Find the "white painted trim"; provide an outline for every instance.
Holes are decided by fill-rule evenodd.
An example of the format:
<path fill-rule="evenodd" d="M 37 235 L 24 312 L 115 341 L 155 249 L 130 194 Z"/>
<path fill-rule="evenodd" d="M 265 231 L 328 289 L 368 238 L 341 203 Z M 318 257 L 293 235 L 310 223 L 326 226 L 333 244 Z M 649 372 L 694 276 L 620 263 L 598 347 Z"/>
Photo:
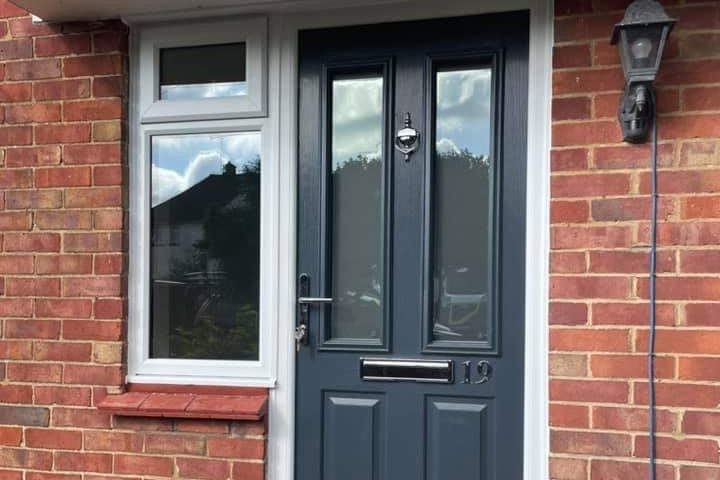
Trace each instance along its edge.
<path fill-rule="evenodd" d="M 417 0 L 244 0 L 234 0 L 238 4 L 230 6 L 213 6 L 191 9 L 178 7 L 170 10 L 136 14 L 121 15 L 125 22 L 133 25 L 194 19 L 206 19 L 212 17 L 221 17 L 259 14 L 280 17 L 288 17 L 295 14 L 308 13 L 315 15 L 319 12 L 356 8 L 366 9 L 375 6 L 383 8 L 390 4 L 403 4 L 406 8 Z M 475 10 L 476 13 L 507 10 L 499 6 L 494 7 L 483 5 L 484 10 L 480 11 Z M 525 6 L 514 7 L 515 9 L 526 8 L 529 0 L 524 1 Z M 421 15 L 415 18 L 428 18 Z"/>
<path fill-rule="evenodd" d="M 551 120 L 552 61 L 554 14 L 553 0 L 530 0 L 531 14 L 529 65 L 528 134 L 526 232 L 525 361 L 524 464 L 524 479 L 529 480 L 548 478 L 549 470 L 548 318 L 549 238 Z"/>
<path fill-rule="evenodd" d="M 369 8 L 349 8 L 271 17 L 271 57 L 280 50 L 280 154 L 282 190 L 288 189 L 292 194 L 283 197 L 280 208 L 282 230 L 289 233 L 281 237 L 280 262 L 280 302 L 278 356 L 278 384 L 270 393 L 267 480 L 294 480 L 295 358 L 291 334 L 295 319 L 295 232 L 297 81 L 297 34 L 298 30 L 391 21 L 454 16 L 526 9 L 531 9 L 529 101 L 527 216 L 526 317 L 525 411 L 524 479 L 529 480 L 547 479 L 549 447 L 547 368 L 547 266 L 549 250 L 549 192 L 548 188 L 549 170 L 552 31 L 552 0 L 501 0 L 490 2 L 479 2 L 472 0 L 419 0 Z M 282 41 L 279 45 L 272 40 L 282 31 Z M 338 6 L 329 0 L 326 7 Z"/>

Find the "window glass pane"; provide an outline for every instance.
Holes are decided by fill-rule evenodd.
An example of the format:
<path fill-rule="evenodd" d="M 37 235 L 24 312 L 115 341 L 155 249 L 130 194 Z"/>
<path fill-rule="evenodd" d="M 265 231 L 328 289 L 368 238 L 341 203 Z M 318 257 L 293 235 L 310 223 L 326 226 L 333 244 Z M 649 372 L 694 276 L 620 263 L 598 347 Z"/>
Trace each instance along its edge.
<path fill-rule="evenodd" d="M 333 79 L 331 123 L 332 138 L 331 187 L 331 216 L 332 256 L 331 263 L 332 293 L 335 300 L 331 309 L 330 338 L 382 339 L 383 231 L 382 197 L 383 161 L 383 77 L 376 75 L 366 76 L 338 76 Z"/>
<path fill-rule="evenodd" d="M 234 43 L 230 44 L 160 49 L 160 98 L 165 100 L 184 99 L 195 99 L 247 95 L 246 70 L 246 43 Z"/>
<path fill-rule="evenodd" d="M 490 68 L 461 67 L 437 70 L 436 78 L 435 154 L 433 172 L 433 206 L 434 312 L 433 339 L 438 340 L 483 342 L 491 340 L 490 299 L 492 260 L 492 161 L 490 156 L 492 80 Z"/>
<path fill-rule="evenodd" d="M 151 357 L 163 358 L 254 360 L 258 358 L 260 168 L 261 136 L 258 132 L 229 134 L 165 135 L 152 137 L 151 281 Z"/>

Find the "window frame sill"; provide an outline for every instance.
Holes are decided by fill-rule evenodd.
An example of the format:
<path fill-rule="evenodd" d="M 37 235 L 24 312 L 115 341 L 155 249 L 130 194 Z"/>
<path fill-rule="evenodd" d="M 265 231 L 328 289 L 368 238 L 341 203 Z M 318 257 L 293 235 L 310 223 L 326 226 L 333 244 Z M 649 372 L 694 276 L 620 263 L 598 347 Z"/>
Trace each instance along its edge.
<path fill-rule="evenodd" d="M 97 406 L 98 410 L 119 416 L 138 417 L 243 421 L 263 421 L 267 414 L 269 392 L 267 388 L 253 387 L 143 384 L 133 383 L 127 385 L 124 393 L 107 395 Z"/>

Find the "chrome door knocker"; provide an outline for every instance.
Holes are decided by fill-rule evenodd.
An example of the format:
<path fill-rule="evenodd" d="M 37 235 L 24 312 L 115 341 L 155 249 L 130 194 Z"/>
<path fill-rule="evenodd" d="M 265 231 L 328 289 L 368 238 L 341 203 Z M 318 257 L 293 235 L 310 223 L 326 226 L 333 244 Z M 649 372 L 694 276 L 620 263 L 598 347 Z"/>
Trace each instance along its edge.
<path fill-rule="evenodd" d="M 404 127 L 397 132 L 395 140 L 395 148 L 404 155 L 405 160 L 408 161 L 411 153 L 417 150 L 419 137 L 420 136 L 416 129 L 412 128 L 412 120 L 409 112 L 405 114 Z"/>

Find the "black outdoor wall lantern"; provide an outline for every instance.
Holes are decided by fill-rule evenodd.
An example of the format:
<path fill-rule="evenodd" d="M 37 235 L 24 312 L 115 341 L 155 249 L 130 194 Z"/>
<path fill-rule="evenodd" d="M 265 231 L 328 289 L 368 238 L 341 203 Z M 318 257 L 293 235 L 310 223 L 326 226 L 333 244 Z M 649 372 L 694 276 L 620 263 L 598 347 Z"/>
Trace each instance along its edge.
<path fill-rule="evenodd" d="M 676 21 L 667 15 L 662 6 L 655 0 L 634 0 L 626 10 L 623 20 L 615 25 L 611 40 L 611 45 L 617 45 L 625 77 L 625 86 L 619 109 L 619 119 L 625 141 L 632 143 L 641 143 L 646 140 L 653 124 L 655 103 L 653 84 L 659 67 L 666 41 Z"/>

